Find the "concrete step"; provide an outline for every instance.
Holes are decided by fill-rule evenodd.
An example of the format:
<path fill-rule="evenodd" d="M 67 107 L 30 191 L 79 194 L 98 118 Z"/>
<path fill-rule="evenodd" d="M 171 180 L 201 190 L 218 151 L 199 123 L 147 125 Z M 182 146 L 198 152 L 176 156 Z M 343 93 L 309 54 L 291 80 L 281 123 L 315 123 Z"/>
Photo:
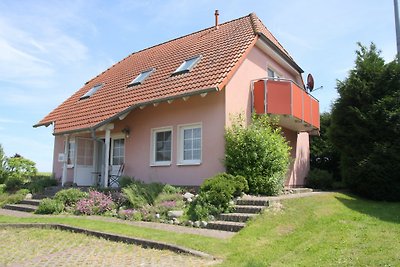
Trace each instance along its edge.
<path fill-rule="evenodd" d="M 293 194 L 306 193 L 313 192 L 313 189 L 309 188 L 285 188 L 284 190 L 284 194 Z"/>
<path fill-rule="evenodd" d="M 234 208 L 235 212 L 238 213 L 247 213 L 256 214 L 261 212 L 265 207 L 266 206 L 260 206 L 242 205 L 235 205 Z"/>
<path fill-rule="evenodd" d="M 2 208 L 5 209 L 20 211 L 29 212 L 33 212 L 37 210 L 37 206 L 33 205 L 23 204 L 7 204 Z"/>
<path fill-rule="evenodd" d="M 240 231 L 246 224 L 241 222 L 237 222 L 221 221 L 210 221 L 212 222 L 208 222 L 207 227 L 208 229 L 212 229 L 225 231 L 236 232 Z"/>
<path fill-rule="evenodd" d="M 241 205 L 258 206 L 268 206 L 269 204 L 269 200 L 259 199 L 238 199 L 236 202 L 237 205 Z"/>
<path fill-rule="evenodd" d="M 25 204 L 35 206 L 39 206 L 39 205 L 41 201 L 42 200 L 36 199 L 26 199 L 22 200 L 19 204 Z"/>
<path fill-rule="evenodd" d="M 247 221 L 251 218 L 257 215 L 258 214 L 248 213 L 227 213 L 225 214 L 220 214 L 218 217 L 219 220 L 223 221 L 242 222 L 244 222 L 243 223 Z"/>

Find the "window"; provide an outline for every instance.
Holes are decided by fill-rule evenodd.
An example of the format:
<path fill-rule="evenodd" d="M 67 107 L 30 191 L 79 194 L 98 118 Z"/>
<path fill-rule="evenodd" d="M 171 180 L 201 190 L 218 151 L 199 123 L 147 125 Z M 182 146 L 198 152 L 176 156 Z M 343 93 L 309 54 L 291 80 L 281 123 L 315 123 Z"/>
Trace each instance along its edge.
<path fill-rule="evenodd" d="M 179 126 L 179 164 L 200 164 L 202 156 L 202 129 L 201 124 L 195 124 L 191 125 Z"/>
<path fill-rule="evenodd" d="M 93 95 L 93 94 L 101 88 L 104 84 L 98 84 L 93 87 L 87 92 L 82 96 L 81 95 L 80 100 L 86 99 Z"/>
<path fill-rule="evenodd" d="M 170 165 L 172 156 L 172 129 L 173 128 L 170 127 L 166 128 L 156 129 L 152 130 L 152 165 Z"/>
<path fill-rule="evenodd" d="M 113 140 L 112 159 L 112 165 L 122 165 L 124 162 L 124 141 L 126 140 L 122 139 L 115 139 Z"/>
<path fill-rule="evenodd" d="M 273 69 L 269 68 L 268 69 L 268 78 L 276 78 L 274 79 L 280 78 L 280 75 L 276 73 Z"/>
<path fill-rule="evenodd" d="M 135 86 L 143 83 L 146 78 L 156 69 L 153 68 L 151 69 L 150 69 L 146 71 L 141 72 L 132 82 L 128 84 L 128 87 Z"/>
<path fill-rule="evenodd" d="M 194 67 L 198 62 L 201 58 L 201 56 L 196 56 L 184 61 L 175 71 L 172 75 L 175 75 L 184 73 L 188 72 L 194 68 Z"/>

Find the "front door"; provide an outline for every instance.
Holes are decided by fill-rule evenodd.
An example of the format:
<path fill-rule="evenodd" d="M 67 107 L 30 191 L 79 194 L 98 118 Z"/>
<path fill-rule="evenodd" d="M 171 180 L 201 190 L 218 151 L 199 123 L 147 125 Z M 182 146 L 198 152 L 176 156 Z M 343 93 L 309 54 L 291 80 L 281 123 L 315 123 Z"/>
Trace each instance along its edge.
<path fill-rule="evenodd" d="M 76 159 L 74 181 L 78 186 L 91 186 L 95 184 L 95 176 L 93 175 L 94 171 L 94 140 L 87 138 L 76 138 Z"/>

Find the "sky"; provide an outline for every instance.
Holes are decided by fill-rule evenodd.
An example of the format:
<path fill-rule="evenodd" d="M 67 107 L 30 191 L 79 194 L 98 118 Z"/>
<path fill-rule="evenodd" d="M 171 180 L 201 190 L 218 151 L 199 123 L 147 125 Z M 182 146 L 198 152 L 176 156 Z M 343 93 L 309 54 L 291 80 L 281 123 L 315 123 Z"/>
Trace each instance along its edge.
<path fill-rule="evenodd" d="M 357 42 L 367 45 L 374 41 L 387 62 L 395 58 L 396 51 L 393 0 L 292 0 L 270 1 L 236 0 L 232 1 L 214 0 L 201 0 L 119 1 L 71 0 L 67 1 L 35 0 L 0 0 L 0 142 L 7 156 L 12 156 L 16 153 L 34 161 L 39 171 L 48 172 L 52 170 L 53 145 L 52 126 L 33 128 L 35 124 L 80 88 L 90 79 L 133 52 L 212 26 L 214 22 L 214 10 L 219 9 L 221 23 L 255 12 L 257 15 L 304 70 L 303 79 L 312 72 L 316 87 L 324 87 L 311 93 L 320 101 L 321 111 L 329 111 L 333 102 L 337 98 L 336 81 L 345 79 L 349 71 L 354 65 Z"/>

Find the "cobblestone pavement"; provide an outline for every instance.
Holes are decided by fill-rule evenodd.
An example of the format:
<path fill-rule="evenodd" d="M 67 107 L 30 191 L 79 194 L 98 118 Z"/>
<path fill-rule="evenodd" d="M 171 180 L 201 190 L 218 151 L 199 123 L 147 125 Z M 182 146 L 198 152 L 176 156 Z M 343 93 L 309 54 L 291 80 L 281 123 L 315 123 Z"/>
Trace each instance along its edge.
<path fill-rule="evenodd" d="M 218 263 L 215 261 L 171 252 L 152 249 L 145 249 L 139 246 L 109 241 L 80 234 L 56 230 L 34 229 L 24 229 L 9 228 L 0 230 L 0 266 L 209 266 Z"/>

